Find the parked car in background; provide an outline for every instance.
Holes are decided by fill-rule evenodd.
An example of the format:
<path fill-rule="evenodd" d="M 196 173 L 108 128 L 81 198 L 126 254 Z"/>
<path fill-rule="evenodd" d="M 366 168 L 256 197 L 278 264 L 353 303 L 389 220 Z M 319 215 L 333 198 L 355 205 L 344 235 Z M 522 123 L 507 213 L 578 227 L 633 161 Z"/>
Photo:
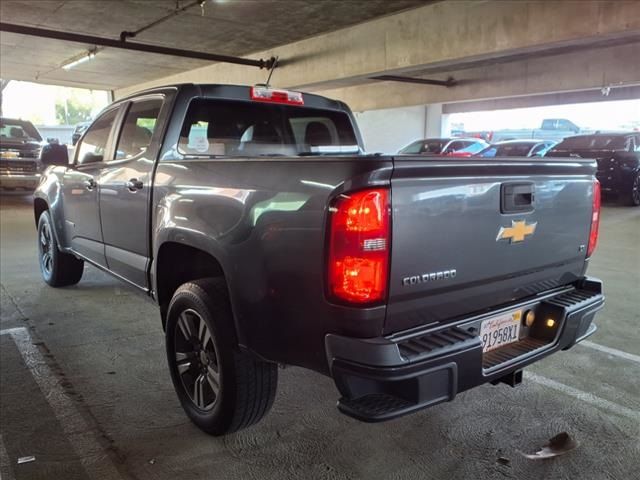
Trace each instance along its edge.
<path fill-rule="evenodd" d="M 622 203 L 634 206 L 640 206 L 640 132 L 628 132 L 626 133 L 600 133 L 589 135 L 581 135 L 568 138 L 553 147 L 545 156 L 554 157 L 564 157 L 595 158 L 598 163 L 597 178 L 601 184 L 602 190 L 617 194 Z"/>
<path fill-rule="evenodd" d="M 490 142 L 499 142 L 508 140 L 525 139 L 539 139 L 555 141 L 560 141 L 567 137 L 580 133 L 586 133 L 579 127 L 568 119 L 555 118 L 544 119 L 539 129 L 513 129 L 491 130 L 463 132 L 461 136 L 483 139 Z"/>
<path fill-rule="evenodd" d="M 482 151 L 490 146 L 488 143 L 482 140 L 478 139 L 478 140 L 466 147 L 460 150 L 455 151 L 448 154 L 448 156 L 459 157 L 469 157 L 473 156 Z"/>
<path fill-rule="evenodd" d="M 403 148 L 397 153 L 402 154 L 437 155 L 449 155 L 461 150 L 469 148 L 480 150 L 489 144 L 479 138 L 429 138 L 415 141 Z"/>
<path fill-rule="evenodd" d="M 490 145 L 474 155 L 475 156 L 488 158 L 499 157 L 531 157 L 535 156 L 542 157 L 556 142 L 550 141 L 528 140 L 508 140 Z"/>
<path fill-rule="evenodd" d="M 39 159 L 41 150 L 44 144 L 41 135 L 31 122 L 22 120 L 2 117 L 0 121 L 0 189 L 18 189 L 35 190 L 40 180 L 41 163 Z"/>
<path fill-rule="evenodd" d="M 84 133 L 91 123 L 92 122 L 81 122 L 76 125 L 74 130 L 72 134 L 72 145 L 75 146 L 82 135 Z"/>

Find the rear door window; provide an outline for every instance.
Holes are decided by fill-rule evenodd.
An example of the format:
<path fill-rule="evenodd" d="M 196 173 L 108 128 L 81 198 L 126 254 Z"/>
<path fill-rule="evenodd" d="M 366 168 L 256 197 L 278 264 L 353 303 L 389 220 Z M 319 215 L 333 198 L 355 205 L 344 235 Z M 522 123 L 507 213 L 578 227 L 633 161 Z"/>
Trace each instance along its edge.
<path fill-rule="evenodd" d="M 162 100 L 158 98 L 139 101 L 132 103 L 127 113 L 116 149 L 116 159 L 125 159 L 136 157 L 145 153 L 150 145 L 162 104 Z"/>
<path fill-rule="evenodd" d="M 194 99 L 189 106 L 181 132 L 178 147 L 180 153 L 188 155 L 249 156 L 268 156 L 279 155 L 294 156 L 333 155 L 347 153 L 359 153 L 360 150 L 350 118 L 345 112 L 275 104 L 207 99 Z"/>

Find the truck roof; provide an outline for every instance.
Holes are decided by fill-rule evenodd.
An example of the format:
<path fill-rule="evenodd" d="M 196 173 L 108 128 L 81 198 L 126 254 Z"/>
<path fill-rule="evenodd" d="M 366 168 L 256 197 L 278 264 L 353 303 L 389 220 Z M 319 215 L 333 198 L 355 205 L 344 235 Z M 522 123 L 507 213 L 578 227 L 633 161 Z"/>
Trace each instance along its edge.
<path fill-rule="evenodd" d="M 179 83 L 154 87 L 152 88 L 139 91 L 117 100 L 118 102 L 169 89 L 175 89 L 179 91 L 183 91 L 189 89 L 194 89 L 200 93 L 194 96 L 246 101 L 251 101 L 249 94 L 251 88 L 256 87 L 265 87 L 263 84 L 254 85 L 218 84 L 198 83 Z M 306 107 L 339 110 L 349 110 L 347 105 L 343 102 L 307 92 L 301 92 L 304 98 Z M 275 90 L 287 90 L 273 86 L 266 87 L 271 88 Z"/>

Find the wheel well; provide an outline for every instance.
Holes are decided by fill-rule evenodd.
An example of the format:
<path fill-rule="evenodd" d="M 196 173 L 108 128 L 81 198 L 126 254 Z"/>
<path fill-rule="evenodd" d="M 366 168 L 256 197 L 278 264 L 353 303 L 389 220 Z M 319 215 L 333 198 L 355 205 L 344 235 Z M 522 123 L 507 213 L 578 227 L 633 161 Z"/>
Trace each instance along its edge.
<path fill-rule="evenodd" d="M 36 227 L 38 224 L 38 222 L 41 215 L 44 211 L 48 210 L 48 206 L 45 200 L 44 200 L 40 198 L 35 198 L 34 203 L 34 211 Z"/>
<path fill-rule="evenodd" d="M 156 261 L 156 279 L 157 299 L 160 306 L 163 325 L 165 325 L 167 309 L 173 295 L 179 286 L 187 282 L 199 279 L 213 277 L 225 277 L 220 263 L 215 258 L 206 252 L 180 243 L 168 242 L 160 246 Z"/>

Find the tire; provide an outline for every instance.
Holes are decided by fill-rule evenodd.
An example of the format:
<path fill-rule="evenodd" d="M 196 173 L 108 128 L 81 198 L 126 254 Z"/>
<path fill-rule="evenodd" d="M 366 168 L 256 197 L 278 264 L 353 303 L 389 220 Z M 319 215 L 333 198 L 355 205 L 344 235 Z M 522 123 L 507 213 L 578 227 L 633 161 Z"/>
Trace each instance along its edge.
<path fill-rule="evenodd" d="M 270 409 L 275 398 L 277 383 L 277 365 L 263 361 L 242 350 L 238 346 L 226 283 L 221 279 L 210 278 L 185 283 L 176 290 L 167 311 L 166 338 L 167 359 L 173 384 L 184 411 L 194 424 L 207 433 L 217 436 L 234 432 L 257 423 Z"/>
<path fill-rule="evenodd" d="M 42 276 L 45 282 L 52 287 L 62 287 L 77 284 L 80 280 L 83 274 L 84 266 L 84 261 L 78 259 L 73 255 L 64 253 L 59 250 L 58 245 L 53 230 L 51 218 L 49 212 L 45 210 L 40 216 L 38 222 L 38 242 L 39 264 Z"/>
<path fill-rule="evenodd" d="M 630 184 L 627 192 L 621 192 L 620 196 L 622 201 L 625 205 L 636 206 L 640 206 L 640 172 L 638 172 L 633 180 Z"/>

